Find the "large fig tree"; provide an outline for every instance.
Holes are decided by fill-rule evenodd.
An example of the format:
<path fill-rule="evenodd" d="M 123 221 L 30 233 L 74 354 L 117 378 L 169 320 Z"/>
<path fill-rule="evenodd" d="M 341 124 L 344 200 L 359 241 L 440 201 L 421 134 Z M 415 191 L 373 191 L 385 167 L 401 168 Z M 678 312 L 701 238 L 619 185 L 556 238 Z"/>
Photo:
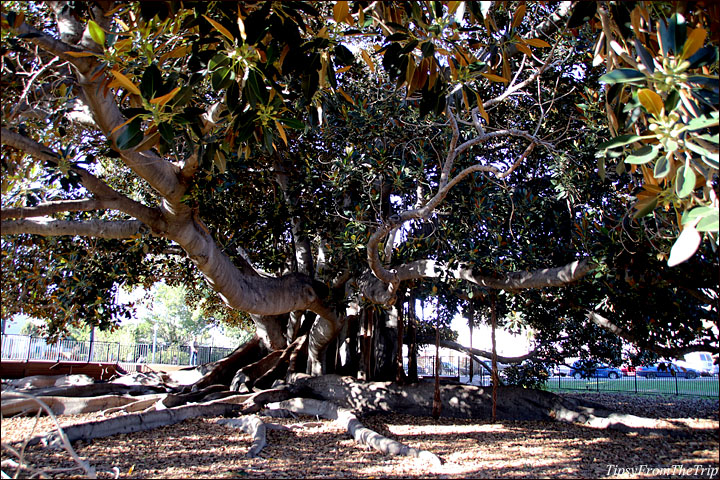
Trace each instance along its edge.
<path fill-rule="evenodd" d="M 385 377 L 397 353 L 397 332 L 407 291 L 422 283 L 449 301 L 480 290 L 516 291 L 566 285 L 582 278 L 595 266 L 593 251 L 571 234 L 579 216 L 568 199 L 569 215 L 537 219 L 549 210 L 517 216 L 516 206 L 532 203 L 538 184 L 564 174 L 568 156 L 583 149 L 584 118 L 574 114 L 582 82 L 592 77 L 586 56 L 595 38 L 589 29 L 576 37 L 564 27 L 582 11 L 570 4 L 466 2 L 316 2 L 198 3 L 193 2 L 85 2 L 5 3 L 2 20 L 3 76 L 2 155 L 3 317 L 23 312 L 49 319 L 51 335 L 78 321 L 108 327 L 131 313 L 113 301 L 117 288 L 161 280 L 183 283 L 210 307 L 231 309 L 230 321 L 253 320 L 258 335 L 200 383 L 267 385 L 295 370 L 316 374 L 335 371 Z M 703 199 L 686 205 L 707 207 L 718 200 L 707 191 L 714 170 L 706 170 Z M 693 122 L 699 143 L 713 141 L 701 130 L 712 125 L 712 116 Z M 640 107 L 656 106 L 655 96 L 640 96 Z M 652 23 L 642 15 L 639 26 Z M 619 73 L 604 79 L 617 82 Z"/>

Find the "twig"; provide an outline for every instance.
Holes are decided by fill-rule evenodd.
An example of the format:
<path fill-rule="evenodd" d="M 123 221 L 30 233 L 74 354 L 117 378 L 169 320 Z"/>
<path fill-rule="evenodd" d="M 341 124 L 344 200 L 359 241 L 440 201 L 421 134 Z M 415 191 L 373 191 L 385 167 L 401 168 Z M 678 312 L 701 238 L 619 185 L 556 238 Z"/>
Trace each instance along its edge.
<path fill-rule="evenodd" d="M 82 460 L 72 447 L 59 423 L 59 421 L 50 408 L 46 403 L 32 395 L 18 392 L 14 392 L 10 393 L 6 393 L 6 397 L 18 397 L 32 400 L 38 403 L 38 404 L 54 422 L 58 432 L 58 436 L 60 439 L 64 448 L 78 465 L 72 470 L 82 469 L 87 477 L 93 479 L 97 478 L 95 469 L 84 460 Z M 23 444 L 22 453 L 27 443 L 27 439 Z M 21 462 L 24 457 L 20 457 Z M 2 448 L 6 448 L 4 444 Z"/>

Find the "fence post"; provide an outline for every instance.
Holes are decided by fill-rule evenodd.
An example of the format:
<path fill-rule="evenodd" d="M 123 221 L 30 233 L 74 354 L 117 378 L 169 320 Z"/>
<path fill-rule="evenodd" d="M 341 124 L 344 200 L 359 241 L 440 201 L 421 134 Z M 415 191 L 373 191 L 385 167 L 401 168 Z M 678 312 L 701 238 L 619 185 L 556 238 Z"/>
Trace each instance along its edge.
<path fill-rule="evenodd" d="M 599 392 L 599 375 L 596 374 L 596 391 Z"/>
<path fill-rule="evenodd" d="M 637 373 L 635 373 L 634 378 L 634 383 L 635 391 L 636 395 L 638 393 L 637 384 Z"/>
<path fill-rule="evenodd" d="M 676 373 L 674 376 L 675 380 L 676 394 L 677 397 L 679 395 L 678 384 L 678 377 Z"/>
<path fill-rule="evenodd" d="M 32 341 L 33 337 L 31 336 L 30 335 L 28 342 L 28 348 L 27 352 L 26 363 L 29 362 L 31 353 L 32 345 Z"/>

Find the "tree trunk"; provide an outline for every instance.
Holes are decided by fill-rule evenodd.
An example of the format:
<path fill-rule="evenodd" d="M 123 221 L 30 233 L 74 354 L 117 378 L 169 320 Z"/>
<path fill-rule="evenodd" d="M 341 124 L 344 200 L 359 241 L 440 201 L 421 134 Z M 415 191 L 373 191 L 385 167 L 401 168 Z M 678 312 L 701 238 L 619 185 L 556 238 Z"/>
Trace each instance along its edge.
<path fill-rule="evenodd" d="M 469 334 L 469 346 L 471 350 L 473 347 L 473 328 L 475 320 L 475 302 L 471 299 L 469 303 L 468 318 Z M 472 383 L 474 374 L 474 362 L 472 358 L 470 358 L 469 365 L 469 383 Z"/>
<path fill-rule="evenodd" d="M 373 359 L 371 380 L 376 381 L 395 381 L 396 373 L 398 334 L 398 311 L 396 307 L 392 305 L 387 311 L 379 312 L 374 315 L 375 321 L 372 330 L 372 337 Z"/>
<path fill-rule="evenodd" d="M 434 384 L 433 404 L 432 413 L 432 417 L 437 420 L 440 416 L 442 411 L 442 407 L 439 378 L 441 366 L 439 348 L 439 328 L 436 324 L 435 328 L 436 332 L 435 353 Z"/>
<path fill-rule="evenodd" d="M 396 374 L 394 380 L 398 383 L 406 383 L 407 378 L 404 371 L 403 358 L 404 330 L 404 294 L 397 306 L 397 339 Z"/>
<path fill-rule="evenodd" d="M 408 372 L 407 374 L 409 382 L 416 383 L 419 381 L 417 367 L 417 342 L 416 338 L 417 330 L 417 323 L 415 300 L 414 296 L 410 294 L 408 305 Z"/>

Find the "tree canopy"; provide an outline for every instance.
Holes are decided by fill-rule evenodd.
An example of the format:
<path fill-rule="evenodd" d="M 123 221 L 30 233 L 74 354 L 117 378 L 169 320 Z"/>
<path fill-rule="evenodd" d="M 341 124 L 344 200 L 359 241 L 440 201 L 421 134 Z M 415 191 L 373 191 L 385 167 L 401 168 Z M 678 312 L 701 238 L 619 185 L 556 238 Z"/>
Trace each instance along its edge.
<path fill-rule="evenodd" d="M 118 288 L 161 281 L 185 285 L 192 300 L 202 301 L 208 315 L 236 324 L 253 320 L 262 343 L 271 352 L 305 339 L 309 374 L 324 371 L 330 350 L 359 332 L 368 337 L 395 325 L 408 289 L 433 297 L 450 313 L 496 289 L 509 292 L 502 308 L 519 311 L 551 341 L 591 342 L 587 321 L 624 338 L 668 354 L 717 346 L 717 335 L 706 322 L 717 315 L 718 154 L 717 65 L 717 8 L 703 3 L 621 2 L 98 2 L 3 3 L 2 30 L 2 316 L 21 312 L 47 319 L 54 334 L 77 322 L 108 327 L 132 313 L 113 299 Z"/>

